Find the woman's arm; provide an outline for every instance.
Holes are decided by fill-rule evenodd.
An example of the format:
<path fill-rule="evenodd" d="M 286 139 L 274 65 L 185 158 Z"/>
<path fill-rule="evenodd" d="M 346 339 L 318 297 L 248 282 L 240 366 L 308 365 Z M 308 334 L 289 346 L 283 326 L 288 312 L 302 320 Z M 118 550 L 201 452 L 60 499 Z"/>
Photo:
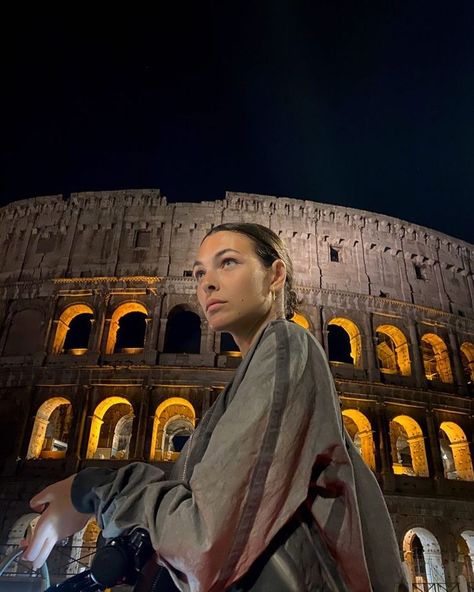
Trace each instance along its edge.
<path fill-rule="evenodd" d="M 215 428 L 203 458 L 195 467 L 189 482 L 165 481 L 162 472 L 148 465 L 136 463 L 120 469 L 104 482 L 93 487 L 84 511 L 95 511 L 106 536 L 114 536 L 124 530 L 141 526 L 147 529 L 161 561 L 168 566 L 182 591 L 222 590 L 244 574 L 278 531 L 306 498 L 314 457 L 314 450 L 309 431 L 314 422 L 315 398 L 313 374 L 308 365 L 309 336 L 303 330 L 285 322 L 274 322 L 266 331 L 230 404 Z M 88 474 L 83 472 L 77 477 L 74 488 L 81 490 Z"/>

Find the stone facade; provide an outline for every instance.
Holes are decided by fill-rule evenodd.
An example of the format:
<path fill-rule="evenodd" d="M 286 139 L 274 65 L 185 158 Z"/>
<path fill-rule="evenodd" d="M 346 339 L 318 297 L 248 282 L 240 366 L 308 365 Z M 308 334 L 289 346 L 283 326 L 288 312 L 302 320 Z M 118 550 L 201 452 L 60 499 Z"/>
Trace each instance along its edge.
<path fill-rule="evenodd" d="M 438 232 L 384 215 L 310 201 L 228 192 L 222 201 L 168 204 L 157 190 L 134 190 L 36 198 L 12 203 L 0 210 L 0 420 L 3 439 L 0 463 L 0 542 L 4 543 L 28 509 L 27 500 L 42 486 L 86 466 L 108 463 L 113 466 L 134 459 L 163 463 L 166 470 L 179 453 L 179 438 L 188 435 L 231 377 L 240 358 L 224 344 L 224 336 L 211 332 L 199 307 L 190 271 L 199 243 L 211 226 L 230 221 L 253 221 L 269 226 L 287 242 L 294 262 L 300 316 L 294 320 L 307 326 L 327 351 L 341 399 L 345 424 L 383 488 L 403 553 L 416 581 L 451 582 L 471 578 L 474 553 L 474 476 L 472 464 L 474 415 L 474 246 Z M 182 321 L 195 338 L 181 351 L 171 344 Z M 80 345 L 68 341 L 80 320 L 87 329 Z M 126 336 L 126 319 L 139 328 L 137 336 Z"/>

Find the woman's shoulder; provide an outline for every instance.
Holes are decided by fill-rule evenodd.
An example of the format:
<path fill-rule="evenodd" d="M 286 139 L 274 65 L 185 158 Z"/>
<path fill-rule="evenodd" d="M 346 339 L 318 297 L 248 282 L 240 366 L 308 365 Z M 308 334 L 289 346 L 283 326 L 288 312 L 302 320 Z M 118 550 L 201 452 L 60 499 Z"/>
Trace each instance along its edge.
<path fill-rule="evenodd" d="M 276 343 L 285 344 L 288 348 L 289 353 L 294 355 L 303 351 L 308 352 L 308 356 L 327 357 L 322 346 L 310 331 L 294 322 L 281 318 L 273 321 L 266 327 L 265 335 L 274 335 Z"/>

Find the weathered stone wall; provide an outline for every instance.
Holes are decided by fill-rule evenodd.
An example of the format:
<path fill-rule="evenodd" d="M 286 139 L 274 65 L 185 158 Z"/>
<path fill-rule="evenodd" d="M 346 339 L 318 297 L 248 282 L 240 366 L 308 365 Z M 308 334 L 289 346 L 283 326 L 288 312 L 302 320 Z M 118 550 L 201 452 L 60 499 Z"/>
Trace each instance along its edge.
<path fill-rule="evenodd" d="M 255 221 L 269 226 L 285 238 L 295 261 L 296 281 L 300 285 L 387 297 L 459 314 L 472 312 L 474 252 L 471 245 L 436 231 L 386 216 L 353 209 L 307 201 L 247 194 L 227 193 L 225 199 L 212 202 L 168 204 L 156 189 L 74 194 L 66 200 L 59 196 L 37 198 L 13 203 L 0 210 L 0 279 L 6 282 L 59 277 L 121 276 L 180 276 L 190 268 L 196 248 L 207 230 L 221 222 L 241 220 Z M 331 261 L 331 249 L 338 254 L 339 262 Z"/>

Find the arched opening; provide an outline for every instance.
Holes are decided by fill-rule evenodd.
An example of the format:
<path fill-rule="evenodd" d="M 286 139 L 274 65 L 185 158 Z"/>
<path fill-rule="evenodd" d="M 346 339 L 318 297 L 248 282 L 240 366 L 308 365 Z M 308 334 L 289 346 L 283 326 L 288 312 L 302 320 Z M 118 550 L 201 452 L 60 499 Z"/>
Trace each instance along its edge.
<path fill-rule="evenodd" d="M 328 355 L 329 361 L 350 364 L 352 364 L 357 367 L 361 367 L 361 336 L 358 328 L 353 321 L 345 318 L 334 318 L 328 322 Z"/>
<path fill-rule="evenodd" d="M 36 513 L 27 513 L 18 518 L 13 525 L 10 530 L 8 534 L 7 541 L 7 546 L 17 547 L 20 543 L 26 536 L 28 528 L 32 520 L 40 516 L 40 514 Z"/>
<path fill-rule="evenodd" d="M 194 429 L 195 423 L 195 410 L 191 403 L 185 399 L 180 397 L 172 397 L 161 403 L 156 409 L 154 418 L 150 456 L 150 460 L 159 461 L 171 461 L 177 459 L 182 448 Z"/>
<path fill-rule="evenodd" d="M 372 427 L 367 417 L 359 411 L 354 409 L 344 409 L 342 412 L 344 425 L 351 438 L 366 464 L 375 472 L 375 452 Z"/>
<path fill-rule="evenodd" d="M 106 354 L 121 353 L 139 353 L 143 352 L 146 325 L 148 314 L 147 310 L 144 305 L 138 302 L 128 302 L 122 304 L 115 309 L 110 320 L 110 327 L 106 347 Z"/>
<path fill-rule="evenodd" d="M 469 446 L 464 431 L 455 422 L 443 422 L 440 426 L 439 435 L 441 452 L 445 478 L 450 479 L 456 479 L 474 481 L 474 474 Z"/>
<path fill-rule="evenodd" d="M 424 528 L 416 527 L 409 530 L 405 535 L 403 542 L 403 548 L 404 558 L 410 570 L 414 589 L 428 592 L 428 590 L 435 589 L 436 585 L 445 585 L 445 576 L 439 544 L 433 534 Z"/>
<path fill-rule="evenodd" d="M 175 453 L 180 453 L 182 449 L 194 430 L 194 425 L 190 418 L 184 417 L 178 415 L 170 418 L 164 427 L 162 447 L 163 458 L 172 459 Z"/>
<path fill-rule="evenodd" d="M 460 564 L 460 570 L 470 587 L 470 589 L 474 589 L 474 530 L 467 530 L 462 532 L 457 539 L 458 561 Z"/>
<path fill-rule="evenodd" d="M 428 466 L 423 433 L 418 423 L 410 417 L 405 415 L 401 415 L 394 418 L 390 423 L 390 433 L 392 460 L 392 466 L 394 474 L 401 474 L 410 476 L 425 477 L 429 476 Z"/>
<path fill-rule="evenodd" d="M 468 385 L 472 385 L 474 382 L 474 344 L 468 342 L 464 342 L 461 346 L 461 356 L 464 372 Z"/>
<path fill-rule="evenodd" d="M 299 313 L 295 312 L 291 320 L 292 321 L 297 324 L 301 326 L 305 329 L 309 330 L 310 326 L 309 322 L 306 318 L 306 317 Z"/>
<path fill-rule="evenodd" d="M 220 353 L 223 354 L 234 357 L 241 357 L 241 353 L 233 337 L 230 333 L 224 332 L 220 334 Z"/>
<path fill-rule="evenodd" d="M 90 568 L 97 547 L 97 543 L 101 530 L 94 519 L 91 519 L 83 529 L 73 535 L 71 549 L 71 561 L 68 566 L 67 571 L 68 575 L 80 573 Z"/>
<path fill-rule="evenodd" d="M 27 455 L 27 459 L 49 458 L 56 459 L 65 457 L 67 449 L 72 420 L 72 406 L 69 400 L 62 397 L 55 397 L 44 402 L 37 411 L 30 439 Z"/>
<path fill-rule="evenodd" d="M 5 356 L 20 356 L 33 354 L 42 348 L 41 336 L 43 323 L 43 316 L 40 311 L 33 309 L 28 309 L 17 312 L 12 318 L 8 332 L 3 354 Z"/>
<path fill-rule="evenodd" d="M 199 354 L 201 342 L 201 321 L 198 315 L 179 306 L 171 310 L 167 321 L 164 345 L 164 353 L 178 353 Z"/>
<path fill-rule="evenodd" d="M 88 306 L 84 304 L 78 304 L 67 307 L 63 312 L 58 320 L 52 350 L 53 354 L 66 353 L 70 353 L 76 355 L 80 355 L 87 352 L 93 317 L 93 310 Z"/>
<path fill-rule="evenodd" d="M 427 380 L 439 381 L 446 383 L 452 383 L 453 379 L 452 374 L 448 351 L 444 341 L 438 336 L 432 333 L 427 333 L 421 337 L 421 349 L 425 373 Z"/>
<path fill-rule="evenodd" d="M 2 544 L 2 556 L 5 556 L 20 546 L 21 541 L 27 537 L 28 530 L 33 519 L 41 517 L 39 513 L 27 513 L 18 518 L 13 525 L 10 530 L 7 537 L 6 548 Z M 31 573 L 31 569 L 15 560 L 8 568 L 8 575 L 11 575 L 20 573 L 22 574 Z"/>
<path fill-rule="evenodd" d="M 143 351 L 146 327 L 146 315 L 141 312 L 133 312 L 123 315 L 119 320 L 119 326 L 117 332 L 116 345 L 115 343 L 114 353 L 140 353 Z"/>
<path fill-rule="evenodd" d="M 109 459 L 116 459 L 120 460 L 129 458 L 129 449 L 133 424 L 133 409 L 130 403 L 123 397 L 114 396 L 106 399 L 97 406 L 92 419 L 91 427 L 86 458 Z"/>
<path fill-rule="evenodd" d="M 377 345 L 376 350 L 380 371 L 387 374 L 400 374 L 408 377 L 411 373 L 411 368 L 408 345 L 406 338 L 402 331 L 396 327 L 391 325 L 380 325 L 376 330 Z"/>

